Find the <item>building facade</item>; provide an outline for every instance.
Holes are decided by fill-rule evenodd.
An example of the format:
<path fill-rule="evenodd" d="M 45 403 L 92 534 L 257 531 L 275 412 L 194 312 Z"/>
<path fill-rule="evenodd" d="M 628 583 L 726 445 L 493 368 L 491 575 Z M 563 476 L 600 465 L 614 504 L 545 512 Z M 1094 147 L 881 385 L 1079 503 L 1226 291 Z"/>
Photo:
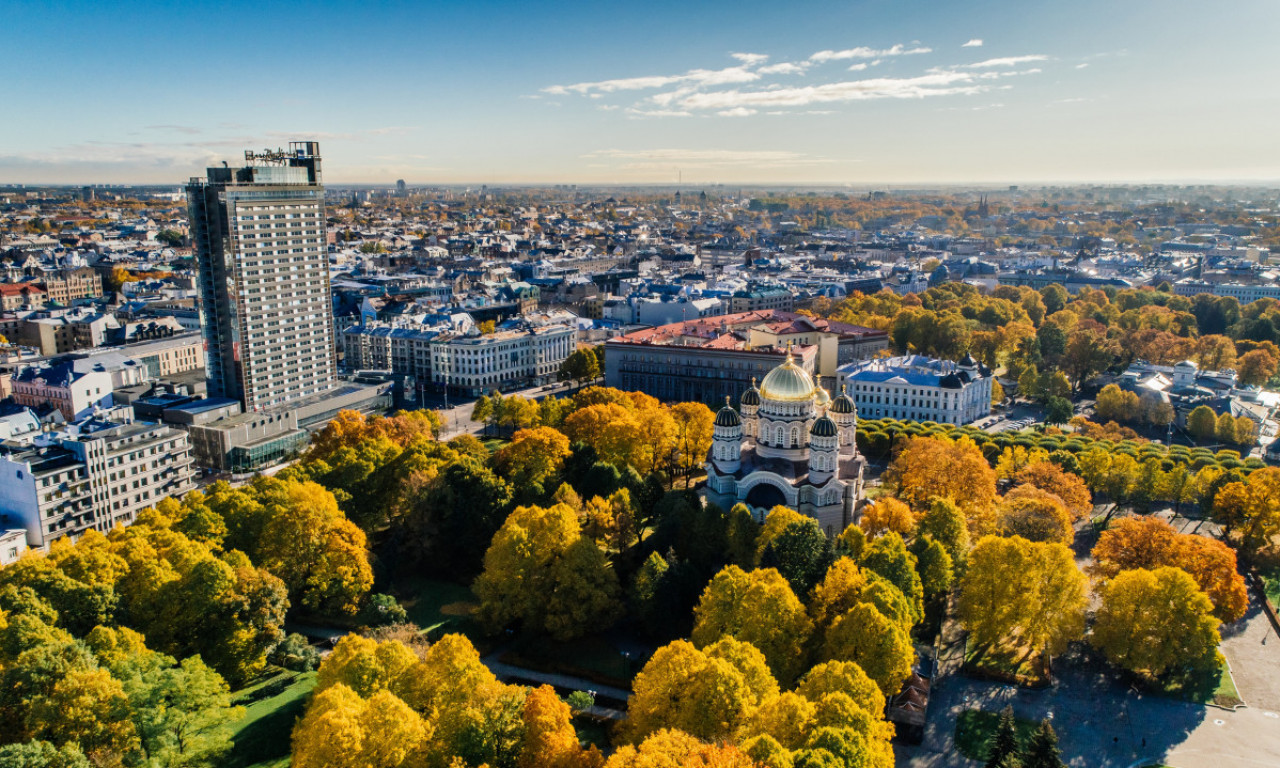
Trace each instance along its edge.
<path fill-rule="evenodd" d="M 561 364 L 574 351 L 576 331 L 571 326 L 549 325 L 517 330 L 500 330 L 490 334 L 461 335 L 436 340 L 431 343 L 431 381 L 439 386 L 477 396 L 495 389 L 500 390 L 551 383 L 557 380 Z"/>
<path fill-rule="evenodd" d="M 115 526 L 132 524 L 138 512 L 169 496 L 178 496 L 193 488 L 192 460 L 185 432 L 160 424 L 132 421 L 130 409 L 118 409 L 107 418 L 88 418 L 67 426 L 61 432 L 41 436 L 40 442 L 11 450 L 0 457 L 0 528 L 24 528 L 28 546 L 45 550 L 52 541 L 65 536 L 75 537 L 90 529 L 105 533 Z"/>
<path fill-rule="evenodd" d="M 887 332 L 775 310 L 733 314 L 662 326 L 616 337 L 606 342 L 606 384 L 611 387 L 641 391 L 667 401 L 699 401 L 714 407 L 727 396 L 735 399 L 784 360 L 788 343 L 795 349 L 795 362 L 811 376 L 833 376 L 839 363 L 872 355 L 888 346 Z"/>
<path fill-rule="evenodd" d="M 844 395 L 833 401 L 788 351 L 783 363 L 771 370 L 757 388 L 753 385 L 742 394 L 740 412 L 726 402 L 715 418 L 712 445 L 707 458 L 707 501 L 727 509 L 738 503 L 745 504 L 760 522 L 774 506 L 783 505 L 815 519 L 828 536 L 835 536 L 856 521 L 857 505 L 863 491 L 864 460 L 857 450 L 855 436 L 857 415 L 851 399 Z"/>
<path fill-rule="evenodd" d="M 246 411 L 262 411 L 326 391 L 334 386 L 335 356 L 325 228 L 324 199 L 318 143 L 292 142 L 288 151 L 247 153 L 244 168 L 208 168 L 206 179 L 193 178 L 186 188 L 192 235 L 199 275 L 198 294 L 207 353 L 206 366 L 211 395 L 239 400 Z"/>
<path fill-rule="evenodd" d="M 841 366 L 837 374 L 837 384 L 854 402 L 860 415 L 865 418 L 889 418 L 914 421 L 928 421 L 958 425 L 966 424 L 990 414 L 993 377 L 991 371 L 968 355 L 959 362 L 935 359 L 914 355 L 863 361 Z"/>

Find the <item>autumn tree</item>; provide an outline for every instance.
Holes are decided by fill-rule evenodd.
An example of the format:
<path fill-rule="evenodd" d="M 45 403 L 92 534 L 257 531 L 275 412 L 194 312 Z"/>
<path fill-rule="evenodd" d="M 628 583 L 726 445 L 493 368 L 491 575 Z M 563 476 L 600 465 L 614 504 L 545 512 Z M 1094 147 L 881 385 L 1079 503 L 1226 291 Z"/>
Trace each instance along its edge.
<path fill-rule="evenodd" d="M 1247 607 L 1247 595 L 1243 577 L 1238 573 L 1235 552 L 1223 543 L 1207 537 L 1194 534 L 1181 534 L 1165 521 L 1150 517 L 1126 517 L 1115 521 L 1110 528 L 1103 532 L 1093 550 L 1094 572 L 1103 579 L 1113 578 L 1121 572 L 1140 568 L 1151 569 L 1168 566 L 1181 568 L 1193 577 L 1215 606 L 1215 615 L 1226 623 L 1242 617 Z"/>
<path fill-rule="evenodd" d="M 1004 643 L 1051 655 L 1061 654 L 1069 641 L 1080 638 L 1084 630 L 1085 578 L 1075 565 L 1070 549 L 1060 544 L 1031 542 L 1019 537 L 1006 538 L 987 536 L 980 540 L 969 555 L 968 568 L 960 584 L 959 614 L 961 619 L 976 643 L 985 646 Z"/>
<path fill-rule="evenodd" d="M 1239 379 L 1241 383 L 1254 386 L 1262 386 L 1275 377 L 1280 360 L 1266 349 L 1255 349 L 1240 356 L 1237 361 Z"/>
<path fill-rule="evenodd" d="M 1244 481 L 1227 483 L 1218 492 L 1213 501 L 1214 516 L 1223 524 L 1228 536 L 1239 533 L 1244 549 L 1255 552 L 1269 544 L 1280 531 L 1280 468 L 1266 467 L 1252 471 Z"/>
<path fill-rule="evenodd" d="M 1217 418 L 1213 410 L 1204 404 L 1193 409 L 1187 418 L 1187 429 L 1200 441 L 1210 440 L 1215 434 Z"/>
<path fill-rule="evenodd" d="M 938 437 L 917 437 L 910 440 L 892 463 L 887 473 L 890 481 L 896 484 L 898 497 L 917 510 L 927 509 L 934 498 L 952 499 L 969 518 L 972 527 L 980 522 L 987 510 L 993 505 L 996 495 L 996 475 L 976 446 L 968 437 L 956 441 Z"/>
<path fill-rule="evenodd" d="M 633 696 L 629 699 L 627 733 L 629 740 L 637 742 L 665 728 L 674 728 L 705 740 L 725 739 L 733 735 L 747 715 L 765 699 L 778 695 L 778 686 L 768 669 L 763 654 L 749 644 L 726 637 L 701 650 L 686 641 L 678 640 L 657 650 L 634 680 Z"/>
<path fill-rule="evenodd" d="M 860 603 L 835 620 L 825 634 L 823 657 L 829 660 L 849 661 L 857 664 L 874 680 L 886 696 L 895 695 L 910 672 L 915 655 L 909 636 L 902 628 L 886 617 L 872 605 Z"/>
<path fill-rule="evenodd" d="M 698 648 L 705 648 L 724 637 L 732 637 L 752 645 L 762 652 L 775 676 L 781 682 L 788 685 L 803 669 L 804 651 L 812 626 L 803 606 L 786 581 L 775 569 L 767 568 L 746 572 L 731 564 L 720 571 L 706 587 L 695 610 L 695 623 L 691 639 Z"/>
<path fill-rule="evenodd" d="M 568 639 L 607 627 L 619 614 L 619 588 L 616 575 L 593 540 L 583 535 L 576 513 L 566 505 L 558 504 L 551 507 L 520 507 L 511 514 L 496 535 L 485 557 L 485 568 L 473 588 L 480 600 L 479 616 L 488 627 L 495 630 L 514 623 L 531 632 L 545 632 L 559 639 Z"/>
<path fill-rule="evenodd" d="M 1032 485 L 1024 484 L 1012 489 L 997 506 L 998 527 L 1002 536 L 1020 536 L 1032 542 L 1054 542 L 1069 545 L 1074 538 L 1074 530 L 1070 514 L 1059 497 Z"/>
<path fill-rule="evenodd" d="M 1070 377 L 1074 387 L 1078 389 L 1083 383 L 1111 365 L 1120 352 L 1118 346 L 1101 331 L 1094 328 L 1081 328 L 1074 331 L 1069 335 L 1062 362 L 1063 369 Z"/>
<path fill-rule="evenodd" d="M 1100 649 L 1111 662 L 1128 670 L 1153 677 L 1175 667 L 1215 667 L 1219 662 L 1216 648 L 1220 640 L 1211 602 L 1199 589 L 1190 575 L 1178 568 L 1163 567 L 1152 570 L 1136 569 L 1121 572 L 1102 589 L 1101 603 L 1090 642 Z"/>
<path fill-rule="evenodd" d="M 526 498 L 535 498 L 541 494 L 545 483 L 557 476 L 571 452 L 568 438 L 557 430 L 547 426 L 517 431 L 513 436 L 511 442 L 499 449 L 493 456 L 493 465 L 501 476 L 515 488 L 524 492 Z"/>
<path fill-rule="evenodd" d="M 859 525 L 869 537 L 874 537 L 886 532 L 894 532 L 908 538 L 916 528 L 916 516 L 906 504 L 892 497 L 881 497 L 863 509 Z"/>
<path fill-rule="evenodd" d="M 301 768 L 325 768 L 342 765 L 394 768 L 417 764 L 431 731 L 420 715 L 388 690 L 380 690 L 365 699 L 341 683 L 318 692 L 309 704 L 304 715 L 294 727 L 292 764 Z"/>
<path fill-rule="evenodd" d="M 1066 471 L 1059 465 L 1051 461 L 1038 461 L 1029 464 L 1017 472 L 1013 479 L 1019 485 L 1030 485 L 1056 496 L 1064 505 L 1074 520 L 1081 520 L 1088 516 L 1093 509 L 1092 496 L 1086 484 L 1080 476 Z"/>

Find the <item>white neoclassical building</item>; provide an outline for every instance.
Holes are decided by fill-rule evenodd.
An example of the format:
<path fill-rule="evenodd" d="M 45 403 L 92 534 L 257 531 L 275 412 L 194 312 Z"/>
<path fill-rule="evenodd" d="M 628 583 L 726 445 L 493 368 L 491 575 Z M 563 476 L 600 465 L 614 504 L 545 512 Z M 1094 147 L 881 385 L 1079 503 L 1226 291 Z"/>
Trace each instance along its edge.
<path fill-rule="evenodd" d="M 837 368 L 837 382 L 853 399 L 860 414 L 867 418 L 888 418 L 964 425 L 990 414 L 993 377 L 990 370 L 968 355 L 959 362 L 934 359 L 917 355 L 854 362 Z"/>
<path fill-rule="evenodd" d="M 785 362 L 768 373 L 757 389 L 755 384 L 741 396 L 741 414 L 727 403 L 716 415 L 713 441 L 706 464 L 708 474 L 707 501 L 727 509 L 738 503 L 745 503 L 760 521 L 773 506 L 784 505 L 816 519 L 829 536 L 837 535 L 854 521 L 857 501 L 862 496 L 864 463 L 854 440 L 857 416 L 853 401 L 844 393 L 833 401 L 794 360 L 789 350 Z"/>

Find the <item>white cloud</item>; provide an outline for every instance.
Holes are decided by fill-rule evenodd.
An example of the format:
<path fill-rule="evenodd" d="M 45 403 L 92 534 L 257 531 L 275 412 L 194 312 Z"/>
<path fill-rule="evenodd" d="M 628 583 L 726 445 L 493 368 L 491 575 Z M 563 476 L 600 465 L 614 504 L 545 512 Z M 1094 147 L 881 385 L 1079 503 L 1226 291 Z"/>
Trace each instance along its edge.
<path fill-rule="evenodd" d="M 979 47 L 983 46 L 983 39 L 974 38 L 969 40 L 961 46 L 966 48 L 971 47 Z"/>
<path fill-rule="evenodd" d="M 1090 65 L 1087 63 L 1080 63 L 1075 66 L 1075 69 L 1083 69 L 1088 67 Z"/>
<path fill-rule="evenodd" d="M 888 49 L 875 49 L 868 47 L 857 47 L 838 51 L 832 50 L 819 51 L 810 56 L 810 61 L 817 62 L 822 62 L 860 58 L 865 59 L 873 59 L 881 57 L 924 54 L 931 52 L 931 48 L 918 46 L 908 49 L 902 44 L 897 44 Z"/>
<path fill-rule="evenodd" d="M 748 67 L 762 64 L 769 59 L 768 55 L 752 53 L 732 53 L 731 57 L 741 62 Z"/>
<path fill-rule="evenodd" d="M 556 95 L 567 95 L 571 93 L 586 95 L 593 92 L 608 93 L 620 91 L 655 89 L 679 83 L 685 83 L 703 86 L 711 86 L 751 82 L 760 79 L 760 75 L 743 65 L 716 70 L 696 69 L 679 75 L 647 76 L 562 85 L 554 85 L 541 89 L 545 93 Z"/>
<path fill-rule="evenodd" d="M 678 105 L 687 110 L 707 109 L 714 110 L 727 110 L 739 107 L 762 107 L 766 108 L 793 107 L 877 99 L 916 99 L 937 96 L 974 94 L 989 90 L 990 86 L 979 84 L 972 73 L 952 72 L 937 72 L 911 78 L 880 78 L 832 83 L 812 86 L 749 91 L 733 90 L 690 94 L 677 101 Z"/>
<path fill-rule="evenodd" d="M 625 111 L 628 115 L 636 118 L 657 117 L 692 117 L 692 112 L 681 110 L 655 109 L 651 110 L 639 109 L 634 107 L 630 107 Z"/>
<path fill-rule="evenodd" d="M 862 71 L 867 69 L 869 65 L 865 62 L 851 64 L 847 71 Z"/>
<path fill-rule="evenodd" d="M 767 66 L 761 67 L 756 71 L 762 74 L 803 74 L 812 65 L 808 62 L 795 63 L 793 62 L 781 62 Z"/>
<path fill-rule="evenodd" d="M 721 111 L 717 113 L 719 116 L 726 117 L 745 117 L 757 114 L 757 110 L 743 107 L 736 107 L 731 109 Z"/>
<path fill-rule="evenodd" d="M 1045 55 L 1025 55 L 1009 57 L 994 58 L 974 63 L 959 66 L 962 68 L 971 69 L 979 69 L 999 67 L 1007 67 L 1016 66 L 1020 64 L 1048 60 L 1049 57 Z"/>

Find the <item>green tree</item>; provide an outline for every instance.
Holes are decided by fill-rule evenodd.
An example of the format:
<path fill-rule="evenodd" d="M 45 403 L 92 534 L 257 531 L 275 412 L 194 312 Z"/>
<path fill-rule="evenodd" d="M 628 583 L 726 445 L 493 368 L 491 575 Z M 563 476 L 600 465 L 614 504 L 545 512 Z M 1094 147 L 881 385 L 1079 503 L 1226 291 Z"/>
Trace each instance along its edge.
<path fill-rule="evenodd" d="M 1062 759 L 1058 744 L 1058 738 L 1048 719 L 1042 721 L 1030 739 L 1023 754 L 1023 768 L 1067 768 L 1066 764 Z"/>
<path fill-rule="evenodd" d="M 1017 738 L 1014 714 L 1011 706 L 1007 706 L 1001 711 L 996 731 L 991 742 L 985 764 L 985 768 L 1008 768 L 1018 765 L 1016 761 L 1019 756 L 1020 750 Z"/>
<path fill-rule="evenodd" d="M 562 363 L 559 370 L 559 376 L 561 380 L 572 380 L 581 383 L 598 379 L 602 372 L 600 361 L 593 349 L 583 348 L 573 351 Z"/>
<path fill-rule="evenodd" d="M 1187 428 L 1196 439 L 1203 442 L 1212 438 L 1216 432 L 1217 418 L 1213 410 L 1204 404 L 1193 409 L 1187 418 Z"/>
<path fill-rule="evenodd" d="M 1056 425 L 1067 423 L 1073 417 L 1073 411 L 1071 403 L 1066 397 L 1051 397 L 1047 402 L 1045 419 L 1047 424 Z"/>

